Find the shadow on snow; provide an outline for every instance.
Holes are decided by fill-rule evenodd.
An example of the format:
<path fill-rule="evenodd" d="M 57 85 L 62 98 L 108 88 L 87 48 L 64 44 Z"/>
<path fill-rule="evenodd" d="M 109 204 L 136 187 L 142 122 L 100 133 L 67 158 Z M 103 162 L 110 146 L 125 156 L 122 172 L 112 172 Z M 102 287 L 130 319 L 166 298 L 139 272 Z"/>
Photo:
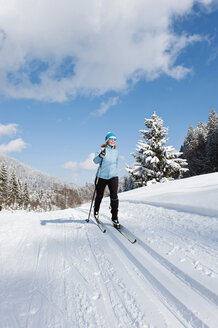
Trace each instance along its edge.
<path fill-rule="evenodd" d="M 85 219 L 79 219 L 81 220 L 75 219 L 55 219 L 51 220 L 41 220 L 40 223 L 41 225 L 45 225 L 50 223 L 53 224 L 58 224 L 73 223 L 79 223 L 81 224 L 86 223 Z"/>

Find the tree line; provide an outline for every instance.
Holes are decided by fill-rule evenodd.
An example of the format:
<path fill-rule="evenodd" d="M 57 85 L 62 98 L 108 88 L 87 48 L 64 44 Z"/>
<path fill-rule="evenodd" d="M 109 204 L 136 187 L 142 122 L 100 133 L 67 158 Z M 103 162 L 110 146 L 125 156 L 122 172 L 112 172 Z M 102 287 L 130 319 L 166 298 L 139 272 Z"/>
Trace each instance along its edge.
<path fill-rule="evenodd" d="M 144 122 L 146 129 L 140 131 L 142 135 L 142 139 L 137 143 L 136 151 L 131 155 L 136 159 L 134 164 L 126 167 L 129 174 L 125 178 L 120 190 L 124 191 L 147 185 L 150 183 L 164 182 L 170 180 L 218 171 L 218 118 L 214 109 L 212 109 L 207 123 L 200 122 L 195 130 L 191 125 L 187 134 L 184 138 L 184 142 L 180 149 L 180 152 L 176 152 L 172 146 L 165 146 L 168 129 L 163 126 L 163 120 L 154 112 L 150 119 L 146 118 Z"/>
<path fill-rule="evenodd" d="M 181 147 L 182 157 L 186 159 L 188 163 L 188 173 L 184 176 L 192 176 L 209 173 L 216 172 L 218 171 L 218 118 L 216 113 L 214 109 L 211 109 L 207 123 L 199 122 L 195 130 L 191 124 L 189 128 L 186 136 L 185 134 L 184 142 Z"/>
<path fill-rule="evenodd" d="M 79 206 L 79 205 L 90 200 L 94 189 L 94 186 L 90 184 L 86 184 L 86 186 L 81 188 L 76 189 L 72 189 L 66 186 L 62 186 L 54 185 L 51 189 L 47 190 L 29 190 L 27 183 L 22 184 L 20 180 L 16 176 L 14 170 L 10 175 L 7 171 L 6 167 L 4 163 L 2 163 L 0 169 L 0 207 L 3 208 L 12 210 L 21 209 L 39 211 L 46 211 L 70 208 Z"/>
<path fill-rule="evenodd" d="M 15 209 L 19 208 L 21 209 L 25 209 L 29 206 L 30 202 L 29 190 L 26 182 L 23 187 L 21 182 L 16 176 L 14 171 L 12 172 L 10 178 L 4 163 L 1 164 L 0 173 L 0 203 L 1 207 L 6 207 Z"/>

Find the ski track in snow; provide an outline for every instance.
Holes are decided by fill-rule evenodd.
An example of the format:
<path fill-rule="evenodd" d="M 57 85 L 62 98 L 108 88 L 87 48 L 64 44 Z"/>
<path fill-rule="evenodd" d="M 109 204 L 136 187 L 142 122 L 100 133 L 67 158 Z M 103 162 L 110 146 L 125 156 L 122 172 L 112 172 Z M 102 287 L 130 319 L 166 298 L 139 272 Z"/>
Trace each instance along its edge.
<path fill-rule="evenodd" d="M 218 320 L 218 253 L 217 240 L 218 222 L 217 218 L 167 208 L 131 201 L 121 194 L 120 199 L 120 221 L 128 231 L 136 235 L 137 241 L 134 245 L 129 242 L 112 227 L 109 218 L 109 198 L 103 200 L 101 208 L 101 219 L 107 231 L 104 235 L 93 222 L 85 223 L 89 209 L 89 203 L 79 208 L 47 213 L 5 212 L 0 214 L 0 328 L 63 328 L 85 327 L 114 328 L 193 327 L 216 328 Z"/>
<path fill-rule="evenodd" d="M 162 265 L 175 274 L 177 277 L 197 291 L 203 296 L 218 306 L 218 296 L 214 292 L 210 290 L 205 286 L 201 284 L 171 263 L 157 252 L 153 249 L 147 244 L 138 238 L 137 237 L 138 243 L 147 253 L 148 253 Z M 170 251 L 172 252 L 168 252 L 168 255 L 170 255 L 176 250 L 180 250 L 180 246 L 176 246 Z M 196 261 L 195 263 L 197 264 L 200 262 Z M 130 232 L 127 230 L 126 228 L 127 232 Z"/>

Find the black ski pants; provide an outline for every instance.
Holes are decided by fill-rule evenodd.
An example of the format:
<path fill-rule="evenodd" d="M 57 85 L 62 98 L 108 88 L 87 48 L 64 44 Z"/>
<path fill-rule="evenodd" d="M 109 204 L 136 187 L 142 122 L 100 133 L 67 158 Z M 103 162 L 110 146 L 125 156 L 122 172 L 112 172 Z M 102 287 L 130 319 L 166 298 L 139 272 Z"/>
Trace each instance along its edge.
<path fill-rule="evenodd" d="M 112 217 L 112 219 L 117 219 L 119 202 L 117 193 L 118 191 L 118 177 L 114 177 L 110 179 L 107 179 L 99 178 L 98 182 L 96 186 L 96 194 L 94 208 L 94 212 L 99 212 L 100 205 L 104 194 L 105 186 L 106 188 L 107 184 L 110 192 L 110 202 Z M 96 180 L 95 183 L 96 185 Z"/>

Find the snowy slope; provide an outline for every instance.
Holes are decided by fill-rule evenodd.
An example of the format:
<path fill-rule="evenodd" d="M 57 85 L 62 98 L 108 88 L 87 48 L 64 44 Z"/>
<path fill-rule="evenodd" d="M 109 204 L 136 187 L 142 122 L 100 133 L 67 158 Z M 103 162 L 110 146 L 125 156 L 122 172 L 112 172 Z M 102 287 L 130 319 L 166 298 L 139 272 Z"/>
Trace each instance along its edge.
<path fill-rule="evenodd" d="M 86 204 L 79 208 L 46 213 L 0 212 L 0 328 L 33 327 L 33 328 L 56 327 L 70 328 L 79 327 L 120 327 L 124 328 L 133 327 L 217 327 L 218 316 L 218 173 L 201 176 L 142 188 L 120 194 L 120 207 L 119 216 L 122 224 L 137 237 L 137 244 L 131 244 L 109 224 L 109 199 L 105 197 L 101 209 L 101 217 L 107 230 L 104 235 L 93 222 L 85 223 L 90 204 Z"/>
<path fill-rule="evenodd" d="M 51 175 L 44 173 L 29 166 L 15 159 L 4 154 L 0 154 L 0 166 L 2 162 L 3 163 L 5 164 L 7 171 L 8 171 L 10 175 L 14 169 L 16 176 L 20 179 L 23 184 L 27 183 L 30 190 L 38 190 L 42 189 L 45 190 L 52 189 L 54 185 L 54 184 L 62 188 L 65 184 L 66 185 L 71 188 L 75 189 L 79 189 L 79 187 L 74 184 L 65 182 Z"/>

